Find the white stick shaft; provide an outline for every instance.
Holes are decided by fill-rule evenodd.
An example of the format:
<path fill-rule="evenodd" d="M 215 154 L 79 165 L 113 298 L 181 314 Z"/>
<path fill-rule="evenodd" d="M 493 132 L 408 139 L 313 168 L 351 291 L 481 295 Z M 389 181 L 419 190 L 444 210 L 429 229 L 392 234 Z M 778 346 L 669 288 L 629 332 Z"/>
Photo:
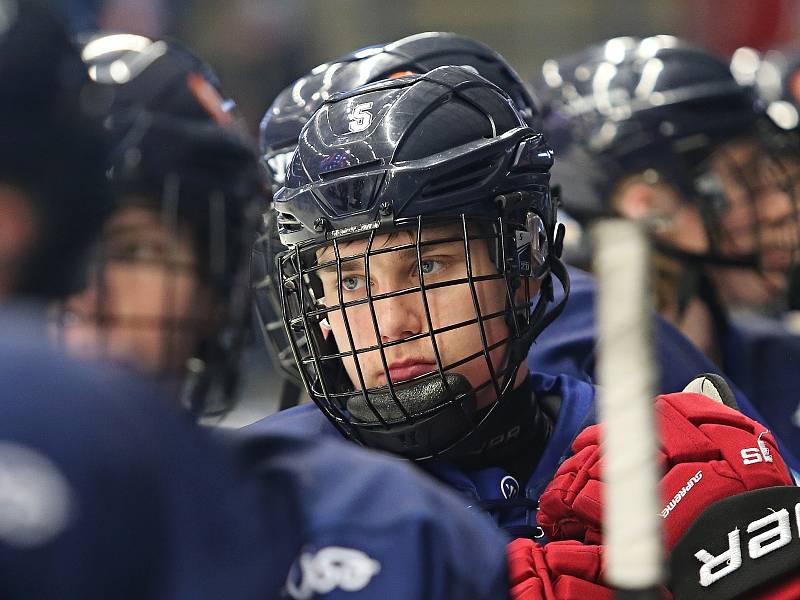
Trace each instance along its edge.
<path fill-rule="evenodd" d="M 650 265 L 647 239 L 642 229 L 631 221 L 609 220 L 600 223 L 593 229 L 594 269 L 598 282 L 597 315 L 599 342 L 597 372 L 600 388 L 598 392 L 598 413 L 604 424 L 603 438 L 605 494 L 603 524 L 607 555 L 606 578 L 613 587 L 631 590 L 652 588 L 662 581 L 662 541 L 660 529 L 658 484 L 660 476 L 656 460 L 657 438 L 653 409 L 655 369 L 652 347 L 652 308 L 649 284 Z"/>

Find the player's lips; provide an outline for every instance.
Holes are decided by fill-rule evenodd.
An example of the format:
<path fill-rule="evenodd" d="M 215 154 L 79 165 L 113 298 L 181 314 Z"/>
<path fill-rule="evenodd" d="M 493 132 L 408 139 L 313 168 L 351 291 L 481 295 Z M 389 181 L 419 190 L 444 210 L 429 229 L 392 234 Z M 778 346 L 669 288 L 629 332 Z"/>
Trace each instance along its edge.
<path fill-rule="evenodd" d="M 436 369 L 436 363 L 422 358 L 411 358 L 389 363 L 389 374 L 393 382 L 405 380 L 437 370 Z"/>

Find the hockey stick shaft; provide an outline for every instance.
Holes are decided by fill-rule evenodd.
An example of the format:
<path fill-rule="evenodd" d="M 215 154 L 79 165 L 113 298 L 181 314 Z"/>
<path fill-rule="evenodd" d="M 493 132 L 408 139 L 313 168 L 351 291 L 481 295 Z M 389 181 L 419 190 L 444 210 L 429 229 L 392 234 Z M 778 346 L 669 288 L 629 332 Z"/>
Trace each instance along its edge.
<path fill-rule="evenodd" d="M 633 599 L 658 598 L 658 586 L 663 580 L 663 555 L 659 516 L 659 473 L 656 456 L 658 442 L 653 408 L 656 374 L 652 345 L 652 308 L 649 280 L 650 266 L 647 236 L 638 225 L 630 221 L 615 219 L 598 223 L 592 231 L 594 269 L 598 282 L 597 314 L 598 332 L 598 411 L 603 424 L 602 446 L 604 470 L 603 531 L 608 561 L 605 570 L 607 582 L 618 590 L 618 598 Z"/>

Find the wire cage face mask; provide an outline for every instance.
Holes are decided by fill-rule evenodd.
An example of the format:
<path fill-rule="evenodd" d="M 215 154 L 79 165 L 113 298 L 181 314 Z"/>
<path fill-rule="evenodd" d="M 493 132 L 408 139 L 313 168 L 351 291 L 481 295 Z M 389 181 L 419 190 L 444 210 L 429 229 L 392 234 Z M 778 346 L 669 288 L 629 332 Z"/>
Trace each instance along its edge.
<path fill-rule="evenodd" d="M 276 221 L 277 215 L 274 210 L 269 209 L 264 213 L 262 223 L 259 228 L 259 233 L 253 245 L 250 267 L 250 275 L 256 314 L 266 347 L 274 365 L 280 370 L 281 375 L 300 388 L 303 384 L 293 350 L 285 329 L 282 314 L 279 277 L 276 268 L 276 256 L 287 249 L 279 241 Z M 302 357 L 308 357 L 307 343 L 303 336 L 296 340 L 297 349 Z"/>
<path fill-rule="evenodd" d="M 711 246 L 711 254 L 715 256 L 717 265 L 752 269 L 760 276 L 760 286 L 769 294 L 768 304 L 776 310 L 782 310 L 787 302 L 794 303 L 787 296 L 800 256 L 800 206 L 797 201 L 800 187 L 800 152 L 776 146 L 775 141 L 761 135 L 755 135 L 720 145 L 708 160 L 698 170 L 699 174 L 694 181 L 694 186 L 700 198 Z"/>
<path fill-rule="evenodd" d="M 299 244 L 278 257 L 282 310 L 301 373 L 311 397 L 344 434 L 364 444 L 420 459 L 444 453 L 468 435 L 512 386 L 533 338 L 542 325 L 550 294 L 550 246 L 542 219 L 530 211 L 521 223 L 509 223 L 500 218 L 439 218 L 422 216 L 397 220 L 393 225 L 374 228 L 365 235 Z M 300 349 L 302 341 L 307 341 L 307 356 Z"/>
<path fill-rule="evenodd" d="M 239 214 L 241 207 L 233 207 L 222 192 L 183 193 L 181 178 L 174 174 L 165 178 L 159 201 L 142 195 L 128 193 L 108 221 L 89 268 L 89 286 L 51 309 L 52 332 L 67 351 L 89 358 L 117 362 L 165 385 L 189 411 L 203 416 L 220 415 L 231 407 L 236 396 L 239 358 L 245 343 L 250 308 L 247 266 L 250 248 L 237 237 L 254 226 L 258 208 Z"/>

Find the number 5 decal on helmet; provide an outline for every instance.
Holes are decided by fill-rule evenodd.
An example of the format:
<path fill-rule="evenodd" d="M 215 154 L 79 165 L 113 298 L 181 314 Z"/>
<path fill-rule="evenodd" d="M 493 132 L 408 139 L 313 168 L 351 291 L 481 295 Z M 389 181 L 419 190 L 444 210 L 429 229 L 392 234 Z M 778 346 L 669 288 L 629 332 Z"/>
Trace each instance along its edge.
<path fill-rule="evenodd" d="M 366 130 L 372 122 L 372 114 L 368 111 L 373 107 L 373 102 L 364 102 L 356 105 L 348 116 L 349 120 L 349 132 L 356 133 Z"/>

